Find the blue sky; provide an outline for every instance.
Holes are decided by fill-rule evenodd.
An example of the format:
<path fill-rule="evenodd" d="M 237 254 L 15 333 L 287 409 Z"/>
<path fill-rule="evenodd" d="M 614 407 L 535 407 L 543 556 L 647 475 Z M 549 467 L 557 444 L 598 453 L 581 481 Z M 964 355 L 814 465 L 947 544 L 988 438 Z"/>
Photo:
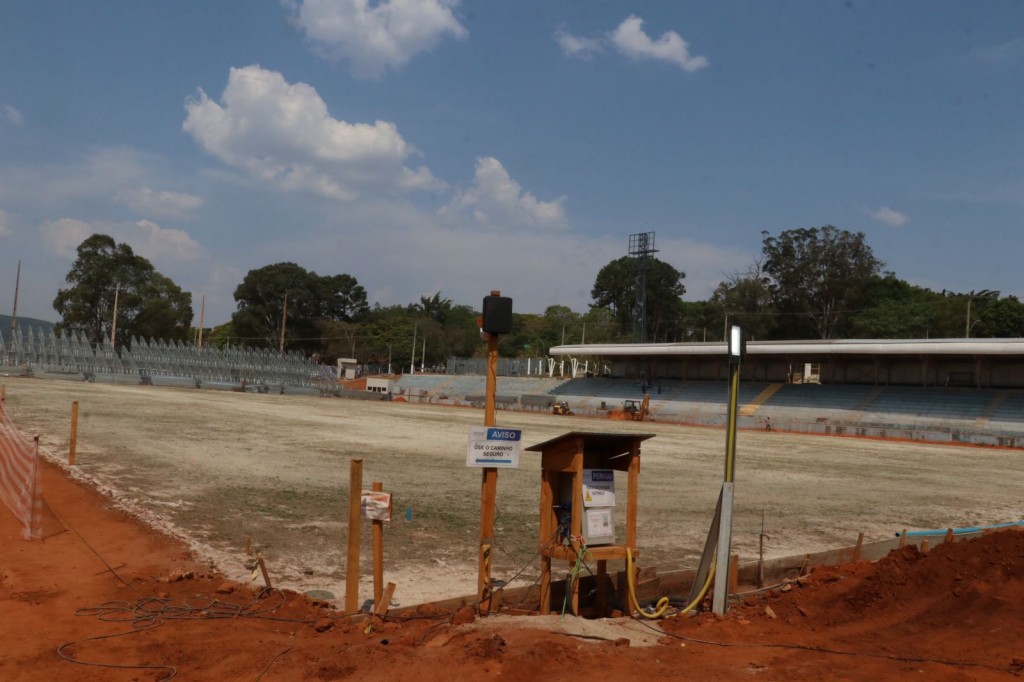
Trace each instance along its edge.
<path fill-rule="evenodd" d="M 902 279 L 937 290 L 994 289 L 1024 297 L 1024 3 L 1013 1 L 604 2 L 391 0 L 89 1 L 9 0 L 0 4 L 0 311 L 11 310 L 17 261 L 23 262 L 18 315 L 56 320 L 52 302 L 83 238 L 100 231 L 128 244 L 195 297 L 196 322 L 205 295 L 207 326 L 227 321 L 235 308 L 232 293 L 248 270 L 287 260 L 324 275 L 350 273 L 366 288 L 371 303 L 406 304 L 435 293 L 475 307 L 492 288 L 513 297 L 516 312 L 539 312 L 556 303 L 584 312 L 598 269 L 627 252 L 629 233 L 654 231 L 659 257 L 686 273 L 687 300 L 705 299 L 726 276 L 746 270 L 760 253 L 761 232 L 827 225 L 865 233 L 878 258 Z"/>

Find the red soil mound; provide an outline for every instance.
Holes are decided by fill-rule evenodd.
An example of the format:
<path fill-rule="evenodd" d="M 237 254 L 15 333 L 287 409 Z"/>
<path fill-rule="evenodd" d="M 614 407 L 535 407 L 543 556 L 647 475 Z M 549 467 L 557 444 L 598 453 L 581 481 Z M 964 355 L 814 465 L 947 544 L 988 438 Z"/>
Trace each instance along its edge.
<path fill-rule="evenodd" d="M 635 648 L 624 637 L 575 636 L 511 626 L 487 627 L 452 625 L 468 616 L 423 607 L 415 618 L 366 629 L 366 623 L 350 623 L 337 610 L 295 593 L 260 590 L 227 582 L 212 569 L 190 557 L 184 547 L 111 507 L 109 500 L 67 479 L 59 469 L 45 466 L 44 497 L 56 515 L 44 541 L 23 542 L 13 517 L 0 507 L 0 614 L 0 680 L 166 680 L 174 674 L 187 680 L 327 680 L 354 679 L 435 681 L 582 677 L 591 682 L 632 679 L 797 680 L 828 679 L 1019 680 L 1024 664 L 1020 624 L 1024 618 L 1024 533 L 1006 532 L 942 546 L 925 555 L 904 548 L 875 565 L 863 563 L 819 570 L 783 591 L 749 597 L 722 619 L 707 615 L 667 620 L 659 646 Z"/>

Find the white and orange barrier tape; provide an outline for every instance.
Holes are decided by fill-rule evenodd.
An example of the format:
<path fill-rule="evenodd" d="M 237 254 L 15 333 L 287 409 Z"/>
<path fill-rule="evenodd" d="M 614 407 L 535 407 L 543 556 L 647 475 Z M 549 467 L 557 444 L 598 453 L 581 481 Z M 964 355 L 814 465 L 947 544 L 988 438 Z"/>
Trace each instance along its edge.
<path fill-rule="evenodd" d="M 0 498 L 22 525 L 22 536 L 28 540 L 42 538 L 41 519 L 42 502 L 38 476 L 39 449 L 38 439 L 29 438 L 19 431 L 10 419 L 4 407 L 4 402 L 0 400 Z"/>

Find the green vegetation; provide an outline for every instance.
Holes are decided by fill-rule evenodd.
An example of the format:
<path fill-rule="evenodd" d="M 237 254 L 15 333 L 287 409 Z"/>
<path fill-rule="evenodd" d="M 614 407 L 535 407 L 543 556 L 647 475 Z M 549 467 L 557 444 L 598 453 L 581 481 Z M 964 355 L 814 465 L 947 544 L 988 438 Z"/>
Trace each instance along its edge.
<path fill-rule="evenodd" d="M 863 234 L 828 226 L 762 233 L 762 255 L 744 271 L 727 276 L 706 301 L 683 301 L 685 273 L 654 257 L 647 260 L 646 295 L 640 301 L 636 288 L 637 262 L 629 256 L 611 261 L 596 274 L 589 310 L 579 313 L 555 302 L 541 314 L 514 313 L 513 332 L 501 340 L 500 353 L 515 357 L 542 357 L 554 345 L 635 341 L 635 321 L 642 305 L 645 319 L 644 337 L 647 342 L 718 341 L 730 324 L 742 325 L 750 339 L 1024 337 L 1024 305 L 1016 297 L 985 289 L 963 293 L 930 290 L 901 280 L 876 257 Z M 251 270 L 235 290 L 237 309 L 229 323 L 204 332 L 205 344 L 279 348 L 285 318 L 284 349 L 318 356 L 327 363 L 344 356 L 396 372 L 412 364 L 439 368 L 451 356 L 468 357 L 485 353 L 476 322 L 479 304 L 458 304 L 438 292 L 407 305 L 369 305 L 364 288 L 350 274 L 319 275 L 293 263 L 278 263 Z M 168 339 L 196 338 L 187 325 L 193 313 L 187 295 L 129 248 L 104 235 L 94 235 L 83 242 L 67 279 L 69 286 L 59 291 L 53 305 L 62 318 L 58 328 L 83 331 L 93 342 L 109 338 L 115 290 L 118 294 L 118 340 L 135 335 Z"/>

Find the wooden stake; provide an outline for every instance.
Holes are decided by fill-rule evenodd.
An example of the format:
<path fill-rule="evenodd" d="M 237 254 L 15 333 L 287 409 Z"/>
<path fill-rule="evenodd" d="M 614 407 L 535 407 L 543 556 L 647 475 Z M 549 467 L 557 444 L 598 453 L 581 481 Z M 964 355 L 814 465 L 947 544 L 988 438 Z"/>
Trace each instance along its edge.
<path fill-rule="evenodd" d="M 954 542 L 954 533 L 952 528 L 948 528 L 945 536 L 943 541 L 944 543 L 949 542 Z"/>
<path fill-rule="evenodd" d="M 907 533 L 907 529 L 903 529 L 900 535 L 898 546 L 901 548 L 905 546 L 906 542 Z"/>
<path fill-rule="evenodd" d="M 72 405 L 70 438 L 69 453 L 69 465 L 74 466 L 76 463 L 77 437 L 78 411 L 79 405 L 78 401 L 73 401 Z"/>
<path fill-rule="evenodd" d="M 350 462 L 349 502 L 348 517 L 348 533 L 346 575 L 345 609 L 350 613 L 359 611 L 359 570 L 360 548 L 360 519 L 362 484 L 362 459 L 355 459 Z"/>
<path fill-rule="evenodd" d="M 382 624 L 389 609 L 390 603 L 396 587 L 396 583 L 389 582 L 385 590 L 383 590 L 380 598 L 375 603 L 373 616 Z"/>
<path fill-rule="evenodd" d="M 384 593 L 383 574 L 383 521 L 375 519 L 372 523 L 373 555 L 373 587 L 374 603 L 380 602 Z M 375 492 L 383 492 L 383 487 L 382 482 L 372 482 L 372 490 Z"/>
<path fill-rule="evenodd" d="M 864 539 L 864 532 L 859 532 L 857 540 L 854 549 L 853 557 L 853 561 L 861 561 L 863 543 Z"/>
<path fill-rule="evenodd" d="M 738 592 L 738 578 L 739 558 L 739 554 L 732 554 L 729 569 L 729 592 L 730 594 Z"/>
<path fill-rule="evenodd" d="M 927 553 L 929 549 L 929 543 L 928 539 L 923 539 L 921 544 L 919 548 L 920 552 L 925 553 Z"/>
<path fill-rule="evenodd" d="M 251 534 L 248 534 L 246 541 L 245 552 L 247 556 L 251 556 L 252 538 Z"/>
<path fill-rule="evenodd" d="M 262 555 L 259 555 L 257 561 L 262 574 L 263 579 L 266 587 L 271 588 L 272 586 L 266 566 Z"/>

